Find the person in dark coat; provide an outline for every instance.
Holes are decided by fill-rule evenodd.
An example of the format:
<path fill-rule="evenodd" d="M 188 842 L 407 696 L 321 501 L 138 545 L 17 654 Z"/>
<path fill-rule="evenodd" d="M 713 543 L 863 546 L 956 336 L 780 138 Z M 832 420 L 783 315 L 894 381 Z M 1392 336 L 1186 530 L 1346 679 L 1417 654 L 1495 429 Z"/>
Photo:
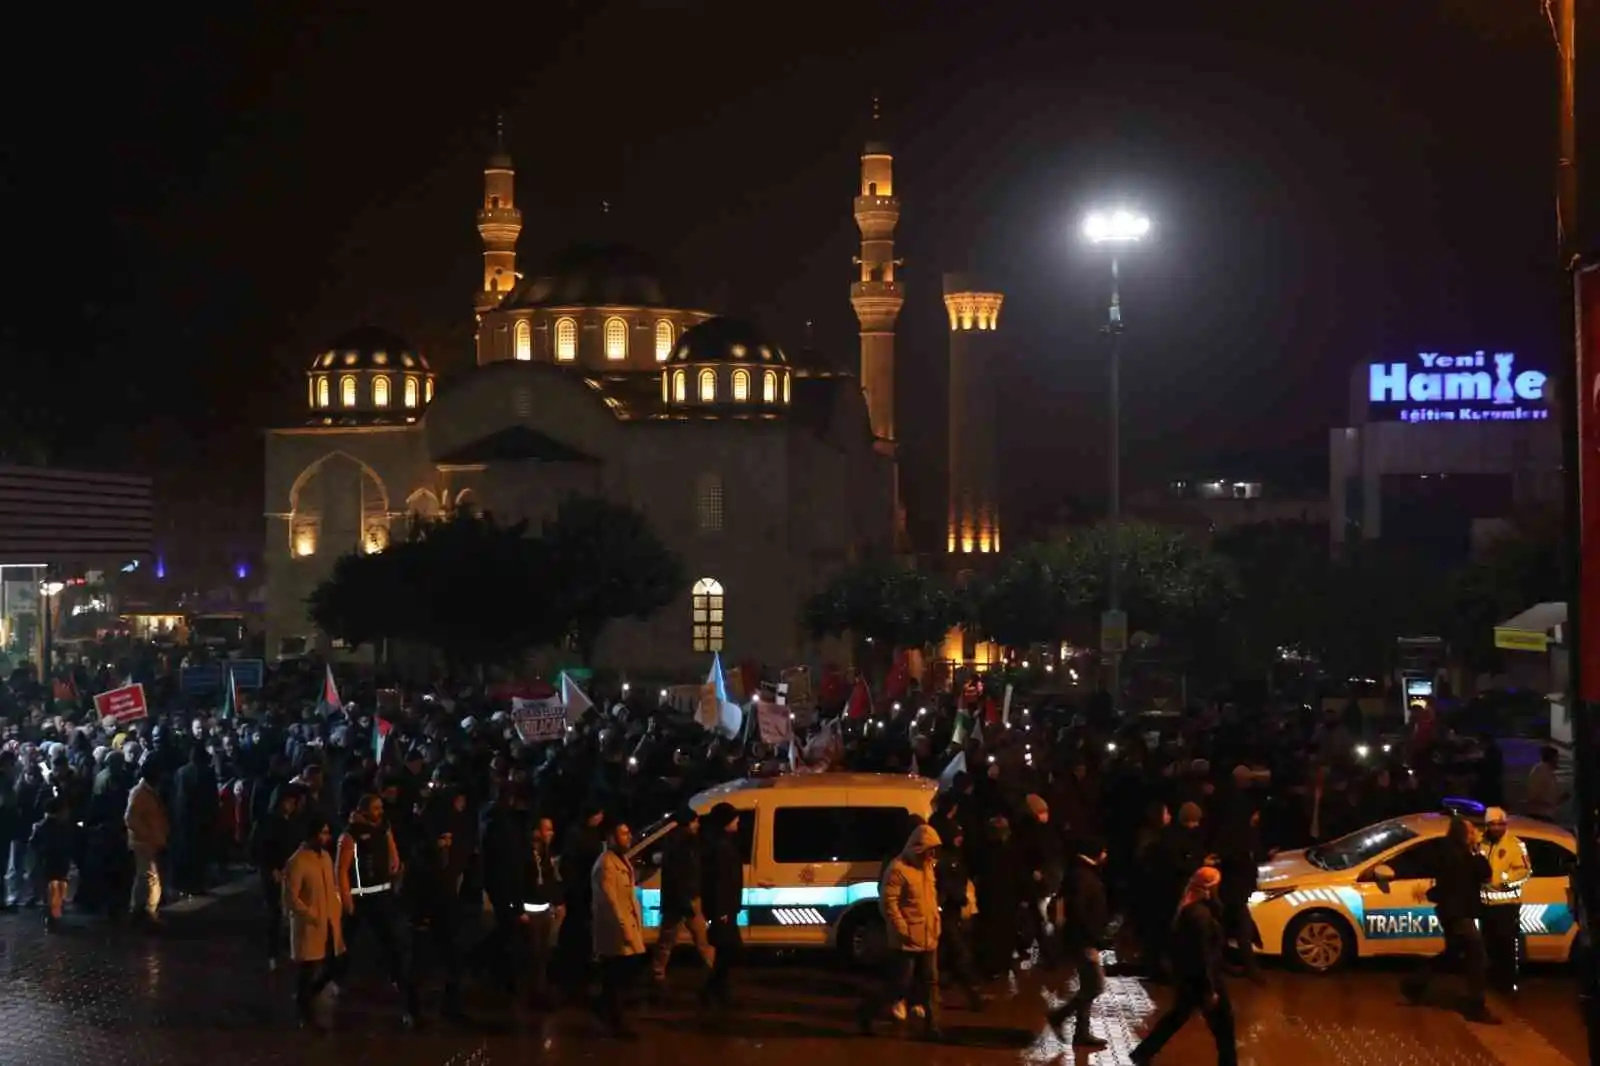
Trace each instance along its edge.
<path fill-rule="evenodd" d="M 588 985 L 594 956 L 593 939 L 593 888 L 590 874 L 605 848 L 604 810 L 591 802 L 584 807 L 582 820 L 569 829 L 561 854 L 561 867 L 567 879 L 567 916 L 558 934 L 557 958 L 565 983 L 581 1002 Z"/>
<path fill-rule="evenodd" d="M 958 818 L 936 816 L 931 823 L 946 846 L 941 849 L 935 872 L 941 914 L 940 971 L 965 991 L 972 1011 L 982 1011 L 983 1002 L 974 970 L 969 912 L 969 890 L 971 882 L 965 857 L 964 830 Z"/>
<path fill-rule="evenodd" d="M 1181 899 L 1174 924 L 1170 947 L 1178 991 L 1174 1003 L 1130 1055 L 1135 1064 L 1149 1063 L 1197 1010 L 1202 1013 L 1216 1045 L 1218 1066 L 1237 1066 L 1237 1046 L 1233 1013 L 1223 976 L 1224 958 L 1224 937 L 1213 907 L 1222 876 L 1214 867 L 1202 867 L 1193 874 Z"/>
<path fill-rule="evenodd" d="M 708 923 L 707 936 L 713 954 L 711 972 L 700 993 L 700 1004 L 706 1008 L 731 1006 L 730 977 L 742 954 L 742 941 L 737 920 L 742 905 L 743 881 L 743 859 L 736 844 L 740 814 L 731 804 L 719 803 L 704 818 L 702 850 L 704 866 L 701 882 L 703 910 Z"/>
<path fill-rule="evenodd" d="M 306 797 L 302 789 L 290 787 L 278 792 L 278 807 L 255 823 L 249 843 L 250 858 L 256 868 L 266 910 L 267 957 L 269 970 L 276 970 L 285 941 L 282 905 L 284 870 L 289 859 L 303 842 L 305 836 L 299 816 Z"/>
<path fill-rule="evenodd" d="M 986 978 L 999 978 L 1010 972 L 1018 936 L 1019 914 L 1023 906 L 1018 890 L 1017 853 L 1008 822 L 1003 816 L 995 816 L 987 825 L 978 863 L 974 865 L 978 910 L 974 929 L 979 974 Z"/>
<path fill-rule="evenodd" d="M 522 878 L 528 866 L 528 836 L 523 813 L 517 809 L 509 782 L 501 781 L 496 787 L 494 798 L 481 813 L 479 834 L 482 852 L 482 881 L 493 912 L 493 933 L 482 947 L 489 967 L 508 994 L 515 991 L 517 969 L 513 947 L 522 923 L 523 886 Z"/>
<path fill-rule="evenodd" d="M 1257 890 L 1258 864 L 1266 858 L 1259 837 L 1260 812 L 1255 807 L 1247 791 L 1241 789 L 1230 794 L 1223 804 L 1213 845 L 1222 879 L 1219 895 L 1224 935 L 1235 942 L 1244 975 L 1252 980 L 1259 980 L 1260 973 L 1254 950 L 1255 928 L 1248 906 L 1249 897 Z"/>
<path fill-rule="evenodd" d="M 661 920 L 656 943 L 653 947 L 651 964 L 653 980 L 658 987 L 665 984 L 669 961 L 682 929 L 686 927 L 703 961 L 710 967 L 713 954 L 708 942 L 707 921 L 703 913 L 702 886 L 703 863 L 700 818 L 692 809 L 686 808 L 674 815 L 676 826 L 665 843 L 661 868 Z"/>
<path fill-rule="evenodd" d="M 1402 992 L 1413 1004 L 1421 1001 L 1434 974 L 1458 956 L 1463 962 L 1467 993 L 1464 1013 L 1469 1020 L 1490 1023 L 1493 1019 L 1485 1003 L 1488 965 L 1485 943 L 1477 922 L 1481 901 L 1481 889 L 1492 877 L 1488 859 L 1478 851 L 1479 835 L 1475 827 L 1461 818 L 1453 818 L 1445 835 L 1451 846 L 1445 849 L 1427 897 L 1433 904 L 1445 937 L 1444 949 L 1437 955 L 1423 960 L 1415 972 L 1402 982 Z"/>
<path fill-rule="evenodd" d="M 1017 816 L 1016 826 L 1017 854 L 1018 931 L 1017 946 L 1026 953 L 1033 943 L 1038 943 L 1040 965 L 1051 970 L 1059 963 L 1059 945 L 1046 929 L 1045 914 L 1059 891 L 1066 867 L 1060 835 L 1051 821 L 1051 813 L 1047 803 L 1038 794 L 1028 794 Z"/>
<path fill-rule="evenodd" d="M 1108 1043 L 1090 1032 L 1091 1005 L 1104 988 L 1104 973 L 1101 961 L 1101 947 L 1110 915 L 1102 875 L 1106 854 L 1105 846 L 1098 838 L 1086 837 L 1078 840 L 1074 861 L 1067 874 L 1064 890 L 1066 903 L 1062 943 L 1067 958 L 1077 972 L 1080 986 L 1072 997 L 1064 999 L 1048 1016 L 1049 1024 L 1058 1031 L 1069 1017 L 1074 1017 L 1073 1048 L 1103 1050 Z"/>
<path fill-rule="evenodd" d="M 533 828 L 526 872 L 521 881 L 521 923 L 526 935 L 527 955 L 526 967 L 530 978 L 530 990 L 534 1006 L 548 1006 L 548 986 L 550 959 L 555 946 L 556 935 L 566 915 L 566 885 L 553 850 L 556 833 L 553 821 L 545 817 L 533 818 Z"/>
<path fill-rule="evenodd" d="M 126 913 L 126 903 L 131 888 L 132 864 L 123 817 L 134 778 L 121 751 L 107 753 L 103 766 L 96 774 L 85 817 L 85 868 L 80 869 L 81 882 L 76 903 L 81 908 L 100 909 L 114 919 Z M 89 881 L 94 881 L 98 891 L 85 892 Z"/>
<path fill-rule="evenodd" d="M 45 918 L 45 927 L 48 932 L 58 932 L 64 908 L 73 856 L 77 846 L 75 827 L 70 819 L 70 807 L 64 797 L 56 796 L 47 801 L 44 817 L 32 828 L 30 843 L 38 882 L 46 887 L 48 905 Z"/>
<path fill-rule="evenodd" d="M 197 740 L 191 747 L 189 760 L 177 772 L 173 781 L 172 856 L 173 874 L 180 892 L 191 894 L 203 893 L 207 888 L 207 872 L 212 858 L 218 813 L 218 785 L 205 744 Z"/>
<path fill-rule="evenodd" d="M 459 939 L 460 924 L 459 891 L 462 870 L 452 859 L 454 820 L 445 812 L 435 807 L 422 822 L 423 841 L 415 846 L 402 883 L 413 924 L 413 957 L 425 960 L 444 975 L 442 1015 L 458 1020 L 462 1017 L 460 996 L 462 963 Z"/>

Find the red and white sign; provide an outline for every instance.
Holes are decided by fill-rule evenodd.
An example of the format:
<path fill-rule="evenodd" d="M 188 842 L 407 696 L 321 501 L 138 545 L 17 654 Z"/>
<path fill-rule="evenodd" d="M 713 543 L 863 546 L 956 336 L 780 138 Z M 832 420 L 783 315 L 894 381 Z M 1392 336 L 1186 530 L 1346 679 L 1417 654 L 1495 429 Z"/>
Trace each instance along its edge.
<path fill-rule="evenodd" d="M 94 695 L 94 700 L 97 714 L 101 719 L 112 718 L 119 726 L 145 719 L 148 715 L 145 693 L 142 685 L 137 683 Z"/>
<path fill-rule="evenodd" d="M 1579 625 L 1577 659 L 1580 672 L 1580 699 L 1592 702 L 1600 701 L 1600 263 L 1585 266 L 1576 272 L 1576 376 L 1580 535 L 1580 600 L 1575 612 Z"/>

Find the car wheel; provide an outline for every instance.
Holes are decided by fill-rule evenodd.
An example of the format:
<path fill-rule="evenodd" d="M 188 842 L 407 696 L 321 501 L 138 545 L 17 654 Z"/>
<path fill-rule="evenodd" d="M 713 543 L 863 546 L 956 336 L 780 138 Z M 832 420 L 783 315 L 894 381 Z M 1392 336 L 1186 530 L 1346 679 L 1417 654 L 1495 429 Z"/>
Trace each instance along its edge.
<path fill-rule="evenodd" d="M 844 918 L 839 929 L 836 942 L 839 953 L 846 962 L 853 966 L 866 967 L 876 966 L 881 962 L 886 948 L 886 936 L 882 918 L 874 909 L 862 908 Z"/>
<path fill-rule="evenodd" d="M 1354 938 L 1349 924 L 1340 916 L 1328 911 L 1314 911 L 1296 916 L 1285 931 L 1284 955 L 1289 964 L 1299 970 L 1319 974 L 1332 973 L 1348 963 L 1355 955 Z"/>

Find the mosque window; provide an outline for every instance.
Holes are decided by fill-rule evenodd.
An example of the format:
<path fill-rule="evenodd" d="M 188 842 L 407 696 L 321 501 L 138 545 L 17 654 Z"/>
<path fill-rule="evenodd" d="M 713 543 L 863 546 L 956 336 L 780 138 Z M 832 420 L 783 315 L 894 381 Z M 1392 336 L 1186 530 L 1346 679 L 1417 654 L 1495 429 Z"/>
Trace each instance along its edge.
<path fill-rule="evenodd" d="M 521 319 L 516 322 L 514 330 L 514 358 L 521 361 L 530 361 L 532 356 L 531 347 L 531 324 L 525 319 Z"/>
<path fill-rule="evenodd" d="M 706 577 L 698 580 L 692 588 L 692 616 L 693 650 L 700 652 L 719 651 L 723 649 L 724 629 L 724 590 L 722 584 L 714 578 Z"/>
<path fill-rule="evenodd" d="M 717 398 L 716 375 L 714 369 L 707 368 L 700 370 L 698 382 L 700 402 L 710 403 L 715 402 Z"/>
<path fill-rule="evenodd" d="M 352 407 L 357 404 L 357 379 L 353 376 L 348 375 L 341 378 L 340 386 L 341 396 L 341 406 Z"/>
<path fill-rule="evenodd" d="M 673 400 L 677 403 L 685 403 L 687 399 L 686 372 L 682 368 L 673 372 Z"/>
<path fill-rule="evenodd" d="M 408 408 L 416 408 L 419 397 L 418 380 L 415 376 L 407 376 L 404 381 L 403 392 L 404 406 Z"/>
<path fill-rule="evenodd" d="M 733 372 L 732 379 L 732 393 L 734 402 L 745 402 L 749 399 L 750 385 L 749 372 L 743 369 L 738 369 Z"/>
<path fill-rule="evenodd" d="M 614 316 L 606 321 L 604 329 L 605 352 L 607 360 L 618 361 L 626 359 L 628 342 L 628 326 L 625 320 Z"/>
<path fill-rule="evenodd" d="M 434 395 L 434 380 L 430 376 L 425 383 L 424 402 L 431 403 Z"/>
<path fill-rule="evenodd" d="M 790 388 L 790 373 L 784 372 L 782 379 L 782 400 L 784 404 L 789 404 L 791 395 Z"/>
<path fill-rule="evenodd" d="M 763 373 L 763 390 L 762 399 L 764 403 L 771 404 L 777 401 L 777 376 L 775 371 L 769 369 Z"/>
<path fill-rule="evenodd" d="M 555 327 L 556 357 L 559 361 L 571 361 L 576 358 L 577 340 L 577 324 L 575 319 L 568 317 L 564 317 L 557 320 Z"/>
<path fill-rule="evenodd" d="M 723 482 L 719 474 L 712 472 L 706 472 L 699 475 L 696 487 L 696 505 L 697 525 L 699 532 L 720 532 L 724 526 Z"/>
<path fill-rule="evenodd" d="M 658 362 L 665 362 L 670 355 L 674 342 L 674 331 L 672 321 L 665 319 L 660 319 L 655 326 L 655 355 Z"/>
<path fill-rule="evenodd" d="M 390 379 L 385 375 L 378 375 L 373 379 L 372 388 L 373 404 L 377 407 L 388 407 L 390 400 Z"/>
<path fill-rule="evenodd" d="M 321 376 L 317 378 L 316 389 L 316 405 L 325 408 L 331 406 L 331 391 L 329 377 Z"/>

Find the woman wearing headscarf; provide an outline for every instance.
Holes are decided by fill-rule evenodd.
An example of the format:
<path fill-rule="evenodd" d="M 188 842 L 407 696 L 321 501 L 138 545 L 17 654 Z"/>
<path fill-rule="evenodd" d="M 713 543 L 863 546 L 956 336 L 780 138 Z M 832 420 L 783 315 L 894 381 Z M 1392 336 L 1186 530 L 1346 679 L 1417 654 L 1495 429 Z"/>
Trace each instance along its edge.
<path fill-rule="evenodd" d="M 1171 952 L 1178 991 L 1174 1003 L 1130 1055 L 1134 1064 L 1150 1063 L 1195 1011 L 1201 1012 L 1216 1044 L 1218 1066 L 1238 1066 L 1233 1014 L 1223 978 L 1224 936 L 1215 912 L 1215 902 L 1223 877 L 1214 867 L 1202 867 L 1191 876 L 1179 904 L 1172 931 Z"/>

